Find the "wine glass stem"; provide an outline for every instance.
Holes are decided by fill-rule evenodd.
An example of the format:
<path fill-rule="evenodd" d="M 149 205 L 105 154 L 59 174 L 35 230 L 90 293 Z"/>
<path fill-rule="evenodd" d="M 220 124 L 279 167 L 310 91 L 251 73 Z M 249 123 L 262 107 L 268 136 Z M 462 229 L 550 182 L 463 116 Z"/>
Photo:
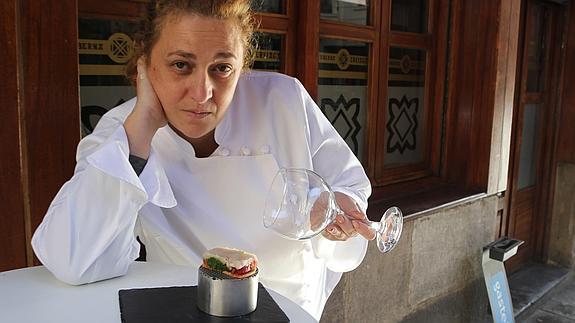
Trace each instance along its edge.
<path fill-rule="evenodd" d="M 376 232 L 378 232 L 382 231 L 383 222 L 376 222 L 367 220 L 363 223 L 365 223 Z"/>
<path fill-rule="evenodd" d="M 341 215 L 351 220 L 359 221 L 365 224 L 375 231 L 376 233 L 379 232 L 383 231 L 382 228 L 383 230 L 384 223 L 371 221 L 367 219 L 359 220 L 350 216 L 349 216 L 339 209 L 337 209 L 336 212 L 339 215 Z"/>

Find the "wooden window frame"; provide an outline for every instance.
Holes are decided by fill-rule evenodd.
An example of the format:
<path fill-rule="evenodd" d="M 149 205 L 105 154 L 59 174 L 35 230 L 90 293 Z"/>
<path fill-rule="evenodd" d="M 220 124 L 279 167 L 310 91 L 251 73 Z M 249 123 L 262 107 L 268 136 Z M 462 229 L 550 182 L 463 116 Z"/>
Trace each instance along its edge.
<path fill-rule="evenodd" d="M 444 99 L 448 40 L 447 33 L 447 23 L 450 5 L 448 1 L 440 0 L 430 0 L 428 11 L 427 34 L 417 34 L 390 30 L 391 0 L 372 1 L 368 26 L 356 25 L 320 19 L 318 43 L 320 38 L 337 39 L 364 42 L 370 44 L 370 52 L 368 76 L 368 106 L 366 144 L 366 154 L 363 161 L 374 188 L 370 203 L 369 217 L 377 218 L 386 207 L 397 204 L 408 214 L 413 213 L 466 196 L 475 194 L 476 190 L 453 185 L 446 179 L 441 167 L 443 147 L 442 139 Z M 426 70 L 424 106 L 428 109 L 427 114 L 425 160 L 421 163 L 386 169 L 383 163 L 385 143 L 385 114 L 388 103 L 388 53 L 391 46 L 426 50 Z M 304 79 L 309 80 L 305 85 L 312 95 L 317 96 L 317 49 L 315 55 L 308 58 L 316 68 L 307 70 Z M 315 12 L 316 18 L 320 16 L 319 4 L 306 8 Z"/>
<path fill-rule="evenodd" d="M 422 34 L 396 31 L 391 30 L 391 11 L 392 1 L 387 2 L 382 7 L 382 17 L 390 17 L 382 27 L 382 36 L 381 53 L 388 52 L 392 47 L 407 48 L 426 51 L 424 100 L 423 105 L 425 113 L 425 132 L 423 136 L 425 142 L 422 162 L 389 168 L 384 165 L 385 139 L 385 131 L 379 131 L 376 141 L 380 143 L 375 147 L 376 153 L 376 160 L 372 174 L 376 186 L 383 186 L 433 176 L 439 176 L 439 165 L 441 150 L 441 134 L 442 120 L 436 117 L 441 115 L 443 102 L 435 99 L 435 97 L 443 98 L 443 86 L 445 79 L 445 65 L 440 63 L 445 61 L 445 53 L 438 53 L 439 49 L 448 46 L 444 39 L 436 40 L 441 35 L 446 33 L 446 19 L 438 9 L 441 0 L 430 0 L 428 3 L 427 32 Z M 379 89 L 380 96 L 378 111 L 387 111 L 389 101 L 388 92 L 389 55 L 384 60 L 382 55 L 380 72 Z M 379 113 L 378 125 L 386 125 L 385 113 Z"/>
<path fill-rule="evenodd" d="M 293 48 L 296 46 L 296 19 L 298 15 L 296 4 L 294 1 L 286 0 L 285 14 L 269 13 L 257 12 L 255 17 L 258 22 L 258 27 L 257 31 L 267 33 L 281 35 L 282 37 L 282 49 Z M 282 50 L 280 56 L 281 66 L 280 71 L 283 73 L 294 76 L 296 72 L 296 58 L 295 53 Z"/>
<path fill-rule="evenodd" d="M 78 17 L 85 18 L 116 19 L 136 21 L 143 15 L 146 9 L 146 4 L 147 0 L 121 0 L 111 1 L 105 5 L 102 5 L 102 0 L 78 0 Z"/>
<path fill-rule="evenodd" d="M 494 1 L 471 2 L 463 0 L 438 0 L 429 10 L 435 10 L 435 15 L 430 15 L 430 30 L 436 33 L 433 52 L 436 56 L 437 66 L 433 76 L 429 76 L 433 83 L 428 83 L 435 96 L 427 104 L 433 104 L 435 111 L 433 118 L 434 136 L 430 147 L 433 151 L 428 175 L 415 179 L 375 187 L 370 200 L 369 218 L 377 219 L 388 206 L 397 205 L 408 215 L 407 219 L 418 217 L 415 213 L 472 196 L 495 192 L 500 188 L 493 184 L 498 179 L 489 179 L 490 164 L 494 163 L 500 167 L 507 167 L 489 153 L 497 152 L 491 146 L 505 150 L 497 140 L 499 131 L 505 131 L 505 120 L 495 119 L 502 116 L 512 109 L 511 101 L 515 79 L 515 62 L 513 54 L 507 55 L 507 51 L 514 52 L 518 35 L 511 35 L 508 28 L 519 24 L 515 13 L 519 0 L 504 2 Z M 407 36 L 404 32 L 391 33 L 386 42 L 395 41 L 399 42 Z M 370 176 L 377 180 L 379 174 L 372 174 L 374 164 L 369 164 Z M 381 79 L 380 88 L 387 86 L 387 80 Z M 385 12 L 391 8 L 385 6 L 382 10 L 382 16 L 386 17 Z M 382 65 L 380 74 L 386 76 L 386 69 Z M 502 170 L 493 165 L 495 171 L 505 174 Z M 475 62 L 470 69 L 469 61 Z M 425 44 L 425 38 L 419 41 Z"/>
<path fill-rule="evenodd" d="M 372 1 L 367 25 L 359 25 L 329 20 L 322 20 L 320 17 L 320 8 L 318 0 L 316 17 L 319 21 L 319 36 L 316 42 L 318 47 L 313 56 L 314 65 L 313 86 L 316 92 L 314 97 L 317 97 L 317 90 L 319 77 L 317 74 L 319 71 L 319 45 L 320 39 L 333 39 L 366 43 L 369 47 L 367 93 L 366 91 L 367 103 L 367 109 L 366 120 L 367 128 L 365 142 L 365 155 L 362 162 L 366 168 L 366 172 L 371 175 L 370 170 L 374 168 L 375 160 L 374 149 L 373 149 L 377 126 L 377 105 L 378 99 L 377 95 L 378 79 L 377 77 L 378 73 L 380 52 L 380 44 L 381 40 L 377 35 L 381 25 L 380 1 Z"/>

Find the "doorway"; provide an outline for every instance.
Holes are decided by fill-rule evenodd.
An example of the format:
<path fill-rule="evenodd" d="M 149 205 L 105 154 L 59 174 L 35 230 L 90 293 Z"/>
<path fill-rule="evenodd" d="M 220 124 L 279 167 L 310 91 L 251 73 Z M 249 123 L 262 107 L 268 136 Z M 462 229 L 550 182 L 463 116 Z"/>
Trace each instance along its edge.
<path fill-rule="evenodd" d="M 517 83 L 513 122 L 511 156 L 508 185 L 508 214 L 505 235 L 525 241 L 518 251 L 517 255 L 508 261 L 509 270 L 513 270 L 530 261 L 543 261 L 546 251 L 546 235 L 551 209 L 550 194 L 554 180 L 553 163 L 553 148 L 555 144 L 556 132 L 554 111 L 558 105 L 558 88 L 561 65 L 562 40 L 565 9 L 563 5 L 543 0 L 527 0 L 523 2 L 522 19 L 522 35 L 519 46 Z"/>

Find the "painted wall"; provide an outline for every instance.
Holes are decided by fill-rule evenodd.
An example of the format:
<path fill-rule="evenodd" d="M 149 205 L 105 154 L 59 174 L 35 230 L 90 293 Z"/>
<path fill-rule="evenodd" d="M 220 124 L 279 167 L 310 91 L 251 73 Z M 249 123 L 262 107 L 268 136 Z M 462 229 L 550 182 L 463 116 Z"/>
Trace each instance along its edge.
<path fill-rule="evenodd" d="M 557 265 L 575 269 L 575 200 L 573 197 L 575 193 L 575 164 L 569 163 L 559 163 L 557 168 L 555 189 L 549 245 L 549 261 Z"/>
<path fill-rule="evenodd" d="M 405 223 L 403 237 L 397 248 L 387 255 L 380 254 L 375 245 L 371 243 L 366 257 L 360 267 L 351 272 L 344 274 L 342 280 L 328 301 L 321 322 L 419 322 L 483 322 L 489 319 L 488 299 L 484 284 L 481 263 L 482 247 L 494 240 L 498 197 L 491 195 L 432 212 Z"/>

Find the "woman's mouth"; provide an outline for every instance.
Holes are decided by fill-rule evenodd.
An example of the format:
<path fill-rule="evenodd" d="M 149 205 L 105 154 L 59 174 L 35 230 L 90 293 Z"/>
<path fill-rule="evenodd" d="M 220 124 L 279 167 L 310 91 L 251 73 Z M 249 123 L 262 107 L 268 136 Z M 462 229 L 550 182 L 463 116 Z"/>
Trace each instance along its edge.
<path fill-rule="evenodd" d="M 185 110 L 183 111 L 190 116 L 195 119 L 202 119 L 206 117 L 211 114 L 211 112 L 205 111 L 204 111 Z"/>

